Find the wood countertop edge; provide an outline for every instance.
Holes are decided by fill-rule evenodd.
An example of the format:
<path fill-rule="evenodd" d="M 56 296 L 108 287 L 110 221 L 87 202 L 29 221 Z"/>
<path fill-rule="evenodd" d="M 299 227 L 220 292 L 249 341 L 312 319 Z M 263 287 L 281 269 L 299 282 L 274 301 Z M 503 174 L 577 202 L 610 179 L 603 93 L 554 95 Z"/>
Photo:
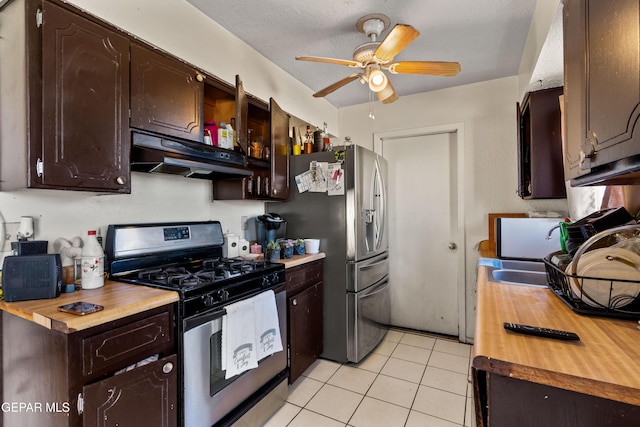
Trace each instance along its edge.
<path fill-rule="evenodd" d="M 278 262 L 285 265 L 285 269 L 286 269 L 301 265 L 314 261 L 325 258 L 327 254 L 320 252 L 316 254 L 295 255 L 290 259 L 282 259 Z"/>
<path fill-rule="evenodd" d="M 4 311 L 33 322 L 46 328 L 68 334 L 120 319 L 155 308 L 173 303 L 179 300 L 177 292 L 115 282 L 108 281 L 103 288 L 88 290 L 83 290 L 61 295 L 52 299 L 11 302 L 0 301 L 0 310 Z M 105 310 L 85 315 L 78 315 L 60 312 L 57 308 L 62 305 L 78 301 L 83 301 L 103 305 Z"/>
<path fill-rule="evenodd" d="M 637 323 L 633 321 L 582 316 L 575 314 L 548 289 L 489 283 L 486 278 L 486 267 L 478 266 L 477 287 L 478 296 L 472 365 L 474 369 L 594 396 L 640 406 L 640 381 L 628 379 L 636 372 L 640 362 L 636 356 L 640 351 L 640 345 L 628 345 L 629 337 L 638 336 L 634 342 L 640 342 L 640 331 L 636 330 Z M 504 332 L 497 321 L 513 321 L 517 323 L 528 323 L 518 319 L 520 313 L 515 310 L 518 300 L 530 302 L 535 308 L 521 310 L 524 319 L 530 319 L 535 309 L 539 309 L 539 299 L 553 307 L 553 317 L 540 314 L 540 319 L 558 319 L 558 325 L 573 324 L 577 333 L 582 337 L 582 342 L 566 342 Z M 609 369 L 610 364 L 616 364 L 620 371 L 616 373 L 606 372 L 602 374 L 578 375 L 585 367 L 570 357 L 578 359 L 585 348 L 585 341 L 591 353 L 593 346 L 601 355 L 606 344 L 618 351 L 611 351 L 611 360 L 599 360 L 598 369 Z M 491 301 L 487 302 L 483 293 L 490 294 L 492 290 L 503 294 L 512 293 L 505 307 L 491 306 Z M 536 353 L 536 346 L 538 355 L 544 350 L 548 360 L 531 360 L 532 355 Z M 501 311 L 512 313 L 513 319 L 501 319 Z M 540 324 L 539 326 L 570 330 L 567 326 L 558 327 L 552 324 Z M 525 346 L 520 355 L 512 346 Z M 524 363 L 520 361 L 529 360 L 533 363 Z M 488 322 L 491 330 L 486 331 Z M 593 358 L 592 354 L 582 356 Z M 588 370 L 594 367 L 585 365 Z M 620 380 L 616 383 L 616 374 Z M 589 332 L 589 327 L 595 331 Z"/>
<path fill-rule="evenodd" d="M 475 356 L 472 362 L 472 367 L 480 371 L 485 371 L 507 377 L 571 391 L 579 393 L 635 405 L 640 407 L 640 396 L 637 388 L 597 381 L 585 378 L 527 366 L 481 356 Z"/>

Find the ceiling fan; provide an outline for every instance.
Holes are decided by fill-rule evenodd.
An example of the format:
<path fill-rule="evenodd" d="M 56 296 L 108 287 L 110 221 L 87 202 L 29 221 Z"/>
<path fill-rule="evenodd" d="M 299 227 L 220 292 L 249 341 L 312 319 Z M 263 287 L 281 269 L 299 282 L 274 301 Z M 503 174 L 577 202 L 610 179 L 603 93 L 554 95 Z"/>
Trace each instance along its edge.
<path fill-rule="evenodd" d="M 371 40 L 359 46 L 353 51 L 353 60 L 348 60 L 310 56 L 297 56 L 297 60 L 345 65 L 349 67 L 362 69 L 365 71 L 353 73 L 343 79 L 328 86 L 313 95 L 315 97 L 323 97 L 357 79 L 364 83 L 368 83 L 371 90 L 376 93 L 379 100 L 384 103 L 391 103 L 399 98 L 383 69 L 393 74 L 418 74 L 448 76 L 456 76 L 461 69 L 459 62 L 409 61 L 393 62 L 394 57 L 421 34 L 411 25 L 397 24 L 381 42 L 377 41 L 380 34 L 387 29 L 391 20 L 383 14 L 370 14 L 360 18 L 356 25 L 357 30 L 367 35 Z"/>

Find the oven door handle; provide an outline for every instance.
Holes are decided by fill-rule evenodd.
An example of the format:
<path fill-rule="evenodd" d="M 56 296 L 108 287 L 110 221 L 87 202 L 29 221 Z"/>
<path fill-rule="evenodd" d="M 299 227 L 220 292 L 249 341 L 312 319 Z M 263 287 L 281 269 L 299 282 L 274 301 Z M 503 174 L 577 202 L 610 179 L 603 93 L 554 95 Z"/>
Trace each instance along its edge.
<path fill-rule="evenodd" d="M 222 317 L 227 314 L 226 309 L 222 308 L 209 313 L 198 315 L 184 320 L 184 332 L 211 321 Z"/>

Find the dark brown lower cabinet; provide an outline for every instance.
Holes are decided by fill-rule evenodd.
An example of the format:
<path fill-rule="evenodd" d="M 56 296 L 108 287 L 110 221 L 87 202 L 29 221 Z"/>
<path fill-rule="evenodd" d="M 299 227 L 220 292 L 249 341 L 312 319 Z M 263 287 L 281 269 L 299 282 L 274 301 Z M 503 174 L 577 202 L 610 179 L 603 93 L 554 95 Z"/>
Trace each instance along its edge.
<path fill-rule="evenodd" d="M 170 356 L 122 374 L 109 377 L 101 381 L 83 387 L 84 408 L 83 413 L 83 427 L 89 427 L 106 425 L 119 426 L 151 426 L 166 427 L 175 426 L 176 420 L 177 383 L 175 373 L 177 369 L 177 355 Z"/>
<path fill-rule="evenodd" d="M 478 427 L 508 426 L 531 427 L 565 427 L 569 426 L 592 427 L 608 426 L 625 427 L 637 426 L 640 418 L 640 407 L 625 403 L 536 383 L 485 372 L 473 370 L 476 419 Z"/>
<path fill-rule="evenodd" d="M 49 329 L 7 312 L 2 311 L 2 355 L 3 397 L 2 426 L 46 426 L 53 427 L 88 426 L 153 427 L 176 426 L 178 418 L 177 381 L 178 370 L 174 334 L 174 310 L 172 304 L 70 334 Z M 145 359 L 156 356 L 157 360 L 144 364 Z"/>
<path fill-rule="evenodd" d="M 286 270 L 288 309 L 288 313 L 290 369 L 289 382 L 292 383 L 323 353 L 323 261 L 319 260 L 292 268 Z"/>

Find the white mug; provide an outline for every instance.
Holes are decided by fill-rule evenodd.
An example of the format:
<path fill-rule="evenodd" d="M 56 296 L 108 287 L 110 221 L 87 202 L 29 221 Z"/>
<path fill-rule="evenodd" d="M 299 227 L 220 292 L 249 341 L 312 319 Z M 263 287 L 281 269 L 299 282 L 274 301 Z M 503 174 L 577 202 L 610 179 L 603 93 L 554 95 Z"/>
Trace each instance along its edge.
<path fill-rule="evenodd" d="M 305 252 L 308 254 L 317 254 L 319 251 L 320 240 L 318 239 L 309 239 L 305 238 L 304 240 L 305 246 Z"/>

